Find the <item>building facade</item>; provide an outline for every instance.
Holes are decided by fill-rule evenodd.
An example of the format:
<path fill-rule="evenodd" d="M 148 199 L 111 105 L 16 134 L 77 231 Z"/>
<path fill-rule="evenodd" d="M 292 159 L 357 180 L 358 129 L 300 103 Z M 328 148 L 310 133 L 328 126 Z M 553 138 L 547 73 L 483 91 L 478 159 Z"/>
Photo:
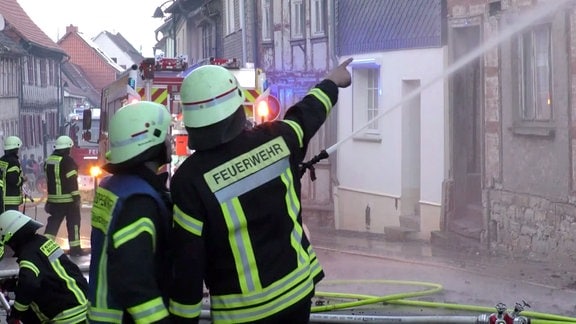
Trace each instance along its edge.
<path fill-rule="evenodd" d="M 469 31 L 463 29 L 465 24 L 476 36 L 478 46 L 484 46 L 490 39 L 498 40 L 498 46 L 482 51 L 482 63 L 479 70 L 480 116 L 481 157 L 480 162 L 482 196 L 482 241 L 487 248 L 518 255 L 559 256 L 576 257 L 575 235 L 576 217 L 576 150 L 575 141 L 576 91 L 572 85 L 576 72 L 576 13 L 574 4 L 569 1 L 464 1 L 448 0 L 449 28 L 457 39 Z"/>

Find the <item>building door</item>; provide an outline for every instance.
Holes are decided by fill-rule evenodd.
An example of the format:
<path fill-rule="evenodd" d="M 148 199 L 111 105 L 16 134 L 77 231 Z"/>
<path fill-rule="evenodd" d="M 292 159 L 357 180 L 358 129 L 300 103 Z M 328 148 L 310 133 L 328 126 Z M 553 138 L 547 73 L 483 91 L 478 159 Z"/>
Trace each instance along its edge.
<path fill-rule="evenodd" d="M 481 189 L 481 149 L 482 123 L 481 104 L 483 89 L 481 71 L 481 61 L 479 57 L 454 73 L 450 81 L 451 125 L 451 165 L 450 174 L 452 182 L 450 206 L 451 204 L 452 210 L 446 220 L 448 230 L 464 236 L 480 240 L 483 224 Z M 479 25 L 452 26 L 449 41 L 451 64 L 456 62 L 465 55 L 479 46 L 481 39 L 481 30 Z"/>

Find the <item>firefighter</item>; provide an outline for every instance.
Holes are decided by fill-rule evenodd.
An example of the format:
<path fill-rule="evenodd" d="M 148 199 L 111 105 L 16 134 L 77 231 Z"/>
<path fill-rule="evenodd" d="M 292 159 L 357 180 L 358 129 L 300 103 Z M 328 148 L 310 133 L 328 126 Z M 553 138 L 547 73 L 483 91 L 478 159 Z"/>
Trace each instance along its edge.
<path fill-rule="evenodd" d="M 244 94 L 231 72 L 220 66 L 202 66 L 191 72 L 183 82 L 181 93 L 184 123 L 189 136 L 188 146 L 195 151 L 177 170 L 170 185 L 174 206 L 174 288 L 171 292 L 170 309 L 176 318 L 193 320 L 199 317 L 203 292 L 202 279 L 209 291 L 212 320 L 216 323 L 308 323 L 315 284 L 325 275 L 303 229 L 300 206 L 300 177 L 299 164 L 303 161 L 309 141 L 322 125 L 338 97 L 338 88 L 350 86 L 351 77 L 346 68 L 348 60 L 334 70 L 299 102 L 288 110 L 284 120 L 261 124 L 251 129 L 246 129 L 246 117 L 243 110 Z"/>
<path fill-rule="evenodd" d="M 20 147 L 22 146 L 22 141 L 16 136 L 8 136 L 4 142 L 4 154 L 0 159 L 0 169 L 2 173 L 2 181 L 4 186 L 3 195 L 4 210 L 18 210 L 23 201 L 22 187 L 24 179 L 18 155 Z"/>
<path fill-rule="evenodd" d="M 165 106 L 152 102 L 143 101 L 127 105 L 118 110 L 111 119 L 109 133 L 110 149 L 104 169 L 112 175 L 103 179 L 97 189 L 92 210 L 92 222 L 89 301 L 90 299 L 89 317 L 90 323 L 170 323 L 167 303 L 170 274 L 169 265 L 168 232 L 172 223 L 172 207 L 167 187 L 167 174 L 157 174 L 158 169 L 170 162 L 171 151 L 170 139 L 168 135 L 171 117 Z"/>
<path fill-rule="evenodd" d="M 69 253 L 72 256 L 81 256 L 87 253 L 82 250 L 80 241 L 81 207 L 81 199 L 78 187 L 78 167 L 70 155 L 70 150 L 73 145 L 72 139 L 68 136 L 63 135 L 57 138 L 52 155 L 47 158 L 44 165 L 47 182 L 48 195 L 45 207 L 46 212 L 51 215 L 48 217 L 44 235 L 54 240 L 65 217 L 68 236 L 68 240 L 70 248 Z"/>
<path fill-rule="evenodd" d="M 8 323 L 16 323 L 20 320 L 24 323 L 86 323 L 88 282 L 77 265 L 68 258 L 56 242 L 35 232 L 43 225 L 18 211 L 10 210 L 0 214 L 0 242 L 2 246 L 7 245 L 15 252 L 19 269 L 18 278 L 14 292 L 15 300 L 9 315 Z"/>

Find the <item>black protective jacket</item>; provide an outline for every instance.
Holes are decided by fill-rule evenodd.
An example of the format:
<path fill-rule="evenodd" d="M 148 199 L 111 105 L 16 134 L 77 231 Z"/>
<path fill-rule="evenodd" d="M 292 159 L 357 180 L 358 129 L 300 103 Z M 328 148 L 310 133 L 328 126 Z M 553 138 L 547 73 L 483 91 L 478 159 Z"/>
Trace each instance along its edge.
<path fill-rule="evenodd" d="M 34 234 L 27 242 L 17 249 L 17 261 L 19 265 L 18 281 L 15 291 L 14 309 L 19 313 L 34 312 L 42 322 L 61 323 L 77 323 L 86 320 L 87 302 L 86 294 L 88 289 L 87 281 L 76 264 L 69 259 L 55 242 L 39 234 Z"/>
<path fill-rule="evenodd" d="M 23 198 L 22 192 L 23 176 L 20 164 L 19 159 L 15 151 L 8 151 L 5 155 L 0 158 L 0 169 L 2 173 L 4 186 L 4 191 L 3 200 L 5 205 L 10 205 L 17 206 L 23 203 Z"/>
<path fill-rule="evenodd" d="M 263 124 L 243 132 L 231 141 L 209 150 L 197 151 L 182 164 L 172 178 L 171 191 L 174 203 L 174 246 L 177 251 L 175 261 L 175 286 L 171 302 L 173 314 L 178 317 L 192 319 L 199 315 L 203 280 L 210 292 L 213 322 L 254 322 L 272 316 L 313 295 L 315 283 L 323 277 L 323 272 L 302 226 L 300 203 L 300 165 L 305 157 L 308 143 L 322 125 L 337 99 L 338 87 L 331 81 L 325 80 L 312 89 L 303 99 L 288 110 L 283 120 Z"/>
<path fill-rule="evenodd" d="M 50 203 L 69 203 L 80 200 L 80 194 L 78 184 L 78 166 L 70 155 L 64 150 L 55 150 L 51 156 L 49 156 L 45 163 L 45 169 L 47 181 L 47 188 L 48 194 L 47 201 Z"/>

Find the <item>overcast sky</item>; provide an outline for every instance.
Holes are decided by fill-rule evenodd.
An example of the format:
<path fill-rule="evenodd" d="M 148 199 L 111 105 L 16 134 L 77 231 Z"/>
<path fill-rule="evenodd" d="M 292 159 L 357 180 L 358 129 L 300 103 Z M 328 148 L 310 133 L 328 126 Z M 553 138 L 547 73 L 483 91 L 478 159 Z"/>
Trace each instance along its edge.
<path fill-rule="evenodd" d="M 17 0 L 34 22 L 51 38 L 55 41 L 65 34 L 66 26 L 72 24 L 78 26 L 79 31 L 91 38 L 95 36 L 100 32 L 105 30 L 114 33 L 120 32 L 137 50 L 141 49 L 144 57 L 153 56 L 152 48 L 156 42 L 154 32 L 163 22 L 161 18 L 151 18 L 157 6 L 163 4 L 166 0 Z M 165 9 L 170 4 L 166 4 L 161 8 Z"/>

